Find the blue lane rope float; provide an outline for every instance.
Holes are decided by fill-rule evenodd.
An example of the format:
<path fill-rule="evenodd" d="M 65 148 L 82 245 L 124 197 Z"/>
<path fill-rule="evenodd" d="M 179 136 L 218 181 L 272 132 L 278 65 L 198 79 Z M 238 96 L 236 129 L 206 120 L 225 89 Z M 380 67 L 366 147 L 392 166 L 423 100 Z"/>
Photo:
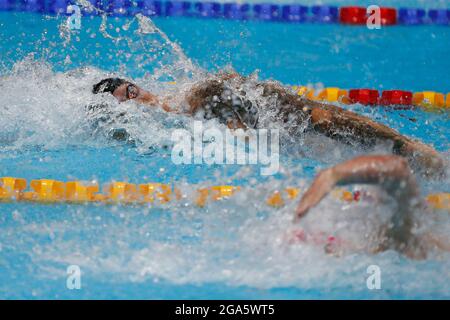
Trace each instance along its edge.
<path fill-rule="evenodd" d="M 46 8 L 48 13 L 57 14 L 65 14 L 67 10 L 67 6 L 72 2 L 70 2 L 66 0 L 51 0 Z"/>
<path fill-rule="evenodd" d="M 23 4 L 22 10 L 32 12 L 43 12 L 45 7 L 45 5 L 44 1 L 40 0 L 29 0 L 24 3 Z"/>
<path fill-rule="evenodd" d="M 221 18 L 239 20 L 253 20 L 298 23 L 308 22 L 319 23 L 341 23 L 351 25 L 364 25 L 367 19 L 366 7 L 351 6 L 345 7 L 340 7 L 325 5 L 315 5 L 310 7 L 301 5 L 291 4 L 279 5 L 281 4 L 263 3 L 252 4 L 240 3 L 196 2 L 182 1 L 128 0 L 87 0 L 94 6 L 112 15 L 125 16 L 140 13 L 150 16 L 160 16 L 171 17 L 175 16 L 207 18 Z M 432 24 L 450 26 L 450 9 L 431 9 L 427 10 L 420 8 L 401 8 L 397 9 L 381 7 L 382 21 L 388 21 L 383 25 L 415 25 Z M 0 11 L 23 11 L 53 14 L 66 14 L 67 5 L 76 4 L 76 0 L 0 0 Z"/>
<path fill-rule="evenodd" d="M 197 14 L 197 16 L 207 18 L 219 18 L 221 15 L 221 6 L 219 3 L 209 2 L 198 2 L 194 4 Z"/>
<path fill-rule="evenodd" d="M 433 10 L 429 10 L 428 15 L 432 23 L 440 25 L 448 25 L 450 22 L 450 10 L 440 9 L 431 9 Z"/>
<path fill-rule="evenodd" d="M 318 6 L 313 6 L 311 9 L 312 16 L 312 20 L 313 22 L 324 23 L 337 23 L 339 19 L 339 11 L 338 7 L 332 6 L 316 5 Z"/>
<path fill-rule="evenodd" d="M 144 15 L 151 16 L 161 16 L 163 11 L 162 3 L 158 1 L 144 0 L 142 3 L 142 11 L 141 11 Z"/>
<path fill-rule="evenodd" d="M 308 7 L 299 5 L 290 5 L 288 6 L 283 6 L 282 8 L 282 12 L 281 17 L 283 21 L 290 22 L 305 22 L 307 19 Z"/>
<path fill-rule="evenodd" d="M 225 3 L 223 6 L 223 17 L 229 19 L 243 20 L 247 20 L 249 17 L 250 5 L 248 4 Z"/>
<path fill-rule="evenodd" d="M 109 4 L 106 10 L 116 16 L 121 16 L 121 15 L 125 16 L 130 15 L 131 11 L 131 2 L 128 0 L 112 0 Z"/>
<path fill-rule="evenodd" d="M 189 10 L 191 6 L 191 3 L 183 1 L 168 1 L 166 2 L 165 3 L 165 15 L 168 16 L 189 16 Z"/>
<path fill-rule="evenodd" d="M 401 8 L 398 12 L 399 23 L 405 25 L 415 25 L 424 24 L 426 15 L 426 11 L 424 9 L 410 8 Z"/>

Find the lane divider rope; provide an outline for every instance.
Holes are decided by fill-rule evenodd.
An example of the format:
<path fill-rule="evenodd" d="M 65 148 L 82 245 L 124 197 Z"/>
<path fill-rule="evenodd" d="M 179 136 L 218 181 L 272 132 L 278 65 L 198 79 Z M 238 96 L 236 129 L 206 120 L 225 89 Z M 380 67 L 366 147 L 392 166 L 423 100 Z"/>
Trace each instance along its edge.
<path fill-rule="evenodd" d="M 0 177 L 0 201 L 5 202 L 15 201 L 20 202 L 47 203 L 45 204 L 60 203 L 76 204 L 91 203 L 114 204 L 162 204 L 183 199 L 183 193 L 173 185 L 157 183 L 136 184 L 125 182 L 112 182 L 104 185 L 102 194 L 97 182 L 70 181 L 65 182 L 49 179 L 31 180 L 30 185 L 31 191 L 27 191 L 27 182 L 24 178 L 6 177 Z M 238 186 L 221 185 L 215 186 L 198 188 L 194 200 L 195 206 L 204 207 L 210 201 L 217 201 L 227 199 L 243 189 Z M 301 192 L 300 188 L 288 187 L 273 192 L 267 197 L 266 204 L 272 207 L 279 208 L 297 199 Z M 332 193 L 333 198 L 348 202 L 355 202 L 372 198 L 363 191 L 357 191 L 353 192 L 342 188 L 336 188 Z M 450 193 L 437 193 L 426 196 L 426 201 L 431 208 L 450 211 Z"/>
<path fill-rule="evenodd" d="M 363 105 L 371 105 L 394 106 L 403 108 L 422 107 L 427 110 L 439 109 L 450 110 L 450 92 L 445 96 L 441 93 L 432 91 L 414 92 L 399 90 L 388 90 L 382 91 L 381 96 L 378 90 L 363 88 L 365 89 L 355 89 L 347 90 L 336 87 L 330 87 L 322 89 L 316 94 L 314 89 L 304 86 L 293 86 L 293 89 L 300 95 L 304 95 L 309 99 L 319 101 L 340 102 L 346 104 L 352 104 L 359 103 Z"/>
<path fill-rule="evenodd" d="M 349 6 L 341 7 L 326 5 L 302 6 L 304 5 L 288 4 L 283 5 L 268 3 L 259 3 L 255 4 L 241 3 L 200 2 L 178 1 L 130 0 L 88 0 L 94 7 L 115 16 L 129 16 L 139 13 L 150 16 L 161 16 L 165 17 L 174 16 L 206 18 L 221 18 L 237 20 L 252 20 L 297 23 L 311 22 L 316 23 L 339 23 L 349 25 L 365 25 L 368 19 L 367 8 L 359 6 Z M 380 7 L 381 25 L 405 25 L 403 26 L 430 24 L 450 26 L 450 9 L 398 8 Z M 0 10 L 7 11 L 15 10 L 51 14 L 67 14 L 67 5 L 76 4 L 76 0 L 0 0 Z M 97 11 L 89 12 L 83 9 L 83 14 L 96 15 Z"/>

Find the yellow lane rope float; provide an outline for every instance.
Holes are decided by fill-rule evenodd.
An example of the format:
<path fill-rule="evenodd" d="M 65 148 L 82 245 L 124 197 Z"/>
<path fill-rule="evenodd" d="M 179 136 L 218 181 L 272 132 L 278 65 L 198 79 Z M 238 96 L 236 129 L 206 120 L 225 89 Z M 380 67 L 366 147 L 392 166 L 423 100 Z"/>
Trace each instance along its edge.
<path fill-rule="evenodd" d="M 30 185 L 32 191 L 25 191 L 27 187 L 27 181 L 21 178 L 3 177 L 0 180 L 0 201 L 27 201 L 39 203 L 83 203 L 138 204 L 162 204 L 182 199 L 182 194 L 180 190 L 168 184 L 154 183 L 139 184 L 139 185 L 126 182 L 112 182 L 104 185 L 103 193 L 99 193 L 100 189 L 98 184 L 94 182 L 71 181 L 65 182 L 49 179 L 31 180 Z M 217 201 L 227 199 L 243 188 L 237 186 L 221 185 L 197 189 L 197 194 L 194 201 L 197 206 L 204 207 L 208 201 Z M 272 192 L 266 200 L 266 205 L 279 208 L 298 198 L 301 190 L 295 187 L 289 187 Z M 438 193 L 429 195 L 425 198 L 429 206 L 436 209 L 450 210 L 450 193 Z M 352 192 L 341 188 L 337 188 L 331 193 L 334 198 L 348 202 L 356 202 L 361 200 L 361 191 Z"/>
<path fill-rule="evenodd" d="M 240 187 L 230 186 L 225 185 L 223 186 L 214 186 L 207 188 L 201 188 L 197 190 L 197 197 L 195 201 L 196 205 L 201 206 L 199 207 L 204 207 L 209 199 L 216 201 L 228 198 L 232 196 L 236 191 L 240 190 Z"/>
<path fill-rule="evenodd" d="M 430 91 L 427 91 L 423 92 L 417 92 L 413 94 L 413 104 L 427 108 L 428 107 L 436 107 L 441 108 L 445 106 L 445 102 L 444 95 L 441 93 L 434 92 Z M 448 100 L 447 103 L 448 105 Z"/>
<path fill-rule="evenodd" d="M 336 102 L 349 103 L 348 96 L 348 92 L 347 90 L 343 90 L 339 88 L 324 88 L 317 96 L 317 100 L 325 100 L 331 102 Z"/>

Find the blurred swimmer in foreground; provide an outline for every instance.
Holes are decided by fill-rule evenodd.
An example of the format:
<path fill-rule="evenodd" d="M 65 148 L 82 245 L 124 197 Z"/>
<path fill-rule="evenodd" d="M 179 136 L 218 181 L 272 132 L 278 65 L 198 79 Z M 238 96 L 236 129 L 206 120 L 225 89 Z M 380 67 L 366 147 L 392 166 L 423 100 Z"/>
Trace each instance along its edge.
<path fill-rule="evenodd" d="M 431 147 L 402 135 L 395 130 L 374 121 L 366 117 L 333 105 L 321 103 L 309 100 L 301 96 L 273 81 L 258 82 L 246 77 L 241 76 L 236 73 L 221 73 L 194 85 L 184 96 L 184 105 L 179 103 L 173 108 L 169 103 L 174 100 L 161 98 L 128 81 L 118 78 L 110 78 L 104 79 L 93 86 L 93 93 L 111 93 L 120 103 L 129 100 L 153 107 L 159 107 L 168 112 L 182 113 L 193 116 L 200 116 L 206 119 L 215 118 L 232 129 L 249 129 L 264 128 L 260 115 L 270 116 L 272 121 L 280 122 L 284 127 L 294 131 L 299 128 L 304 128 L 318 132 L 336 140 L 352 143 L 356 142 L 366 146 L 374 145 L 378 141 L 391 141 L 393 153 L 405 157 L 426 175 L 442 173 L 443 161 L 438 153 Z"/>
<path fill-rule="evenodd" d="M 396 211 L 389 222 L 383 226 L 377 235 L 377 239 L 373 239 L 376 245 L 367 245 L 371 254 L 393 249 L 411 258 L 421 259 L 426 257 L 427 253 L 430 249 L 437 249 L 450 252 L 450 241 L 430 232 L 417 234 L 416 230 L 419 224 L 414 217 L 416 210 L 426 211 L 426 204 L 420 198 L 419 190 L 416 181 L 406 160 L 402 157 L 391 155 L 371 155 L 357 157 L 327 169 L 320 171 L 309 188 L 304 194 L 295 212 L 295 219 L 299 220 L 306 215 L 310 209 L 314 207 L 337 185 L 363 184 L 374 184 L 385 190 L 397 203 Z M 348 247 L 340 249 L 350 250 L 354 244 L 331 237 L 324 242 L 325 248 L 329 253 L 335 253 L 339 251 L 339 246 Z M 305 239 L 305 235 L 300 233 L 300 238 Z"/>

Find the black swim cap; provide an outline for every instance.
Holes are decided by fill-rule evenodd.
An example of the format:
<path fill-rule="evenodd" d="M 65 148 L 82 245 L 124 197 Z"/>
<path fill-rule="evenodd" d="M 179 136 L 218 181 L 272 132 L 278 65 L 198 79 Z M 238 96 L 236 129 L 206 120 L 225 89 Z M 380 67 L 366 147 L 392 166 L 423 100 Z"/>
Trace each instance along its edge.
<path fill-rule="evenodd" d="M 98 83 L 93 86 L 93 90 L 92 91 L 94 94 L 106 92 L 110 92 L 112 94 L 114 91 L 116 89 L 121 85 L 127 82 L 126 80 L 119 78 L 107 78 L 102 80 Z"/>

